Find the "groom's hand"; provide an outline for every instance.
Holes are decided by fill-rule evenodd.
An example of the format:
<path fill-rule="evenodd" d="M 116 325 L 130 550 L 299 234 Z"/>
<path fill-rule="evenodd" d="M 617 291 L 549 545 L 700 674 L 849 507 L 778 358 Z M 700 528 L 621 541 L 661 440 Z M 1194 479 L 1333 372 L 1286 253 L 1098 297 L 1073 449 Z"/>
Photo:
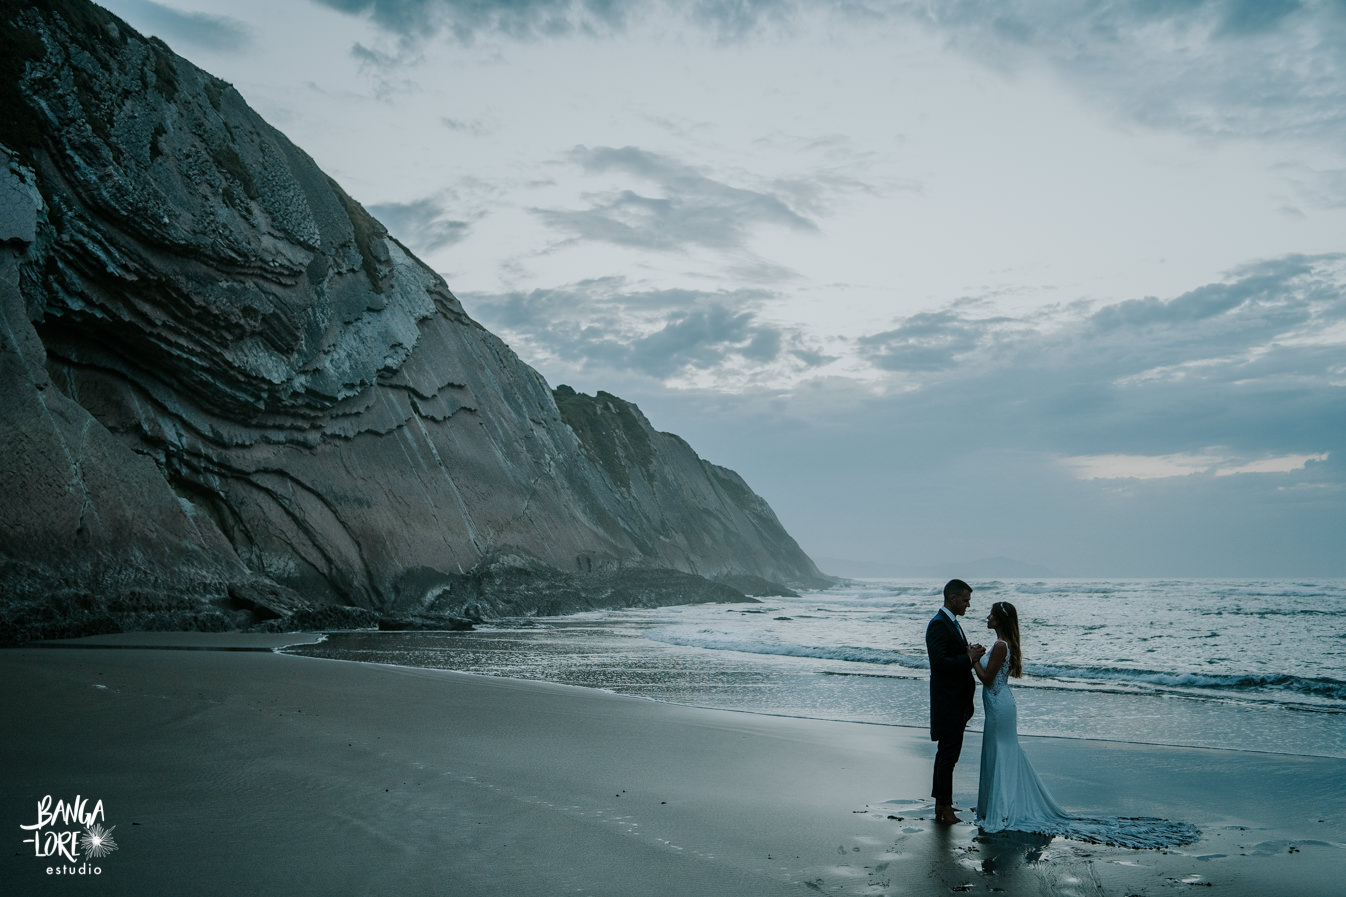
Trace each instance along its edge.
<path fill-rule="evenodd" d="M 967 652 L 971 660 L 975 662 L 985 654 L 986 648 L 980 644 L 972 644 L 968 646 Z"/>

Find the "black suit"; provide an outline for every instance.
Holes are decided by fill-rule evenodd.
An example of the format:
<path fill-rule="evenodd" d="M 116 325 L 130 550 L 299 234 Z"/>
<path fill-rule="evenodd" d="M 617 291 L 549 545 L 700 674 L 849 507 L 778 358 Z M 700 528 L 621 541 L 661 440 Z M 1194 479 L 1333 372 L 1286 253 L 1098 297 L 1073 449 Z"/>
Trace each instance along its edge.
<path fill-rule="evenodd" d="M 932 740 L 938 742 L 934 771 L 932 794 L 938 804 L 952 804 L 952 780 L 954 768 L 960 756 L 965 728 L 974 711 L 975 684 L 971 659 L 967 653 L 967 643 L 958 625 L 941 609 L 929 623 L 926 634 L 926 645 L 931 668 L 930 688 L 931 700 L 930 730 Z"/>

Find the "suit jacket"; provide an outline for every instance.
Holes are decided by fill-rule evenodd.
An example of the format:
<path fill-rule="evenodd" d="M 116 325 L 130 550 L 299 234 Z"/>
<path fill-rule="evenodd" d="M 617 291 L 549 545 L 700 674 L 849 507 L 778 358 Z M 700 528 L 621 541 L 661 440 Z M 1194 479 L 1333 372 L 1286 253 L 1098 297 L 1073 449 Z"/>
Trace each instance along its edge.
<path fill-rule="evenodd" d="M 957 624 L 941 609 L 930 621 L 926 634 L 926 644 L 931 670 L 930 685 L 931 707 L 930 719 L 931 739 L 937 740 L 962 730 L 973 715 L 976 683 L 967 651 L 967 644 Z"/>

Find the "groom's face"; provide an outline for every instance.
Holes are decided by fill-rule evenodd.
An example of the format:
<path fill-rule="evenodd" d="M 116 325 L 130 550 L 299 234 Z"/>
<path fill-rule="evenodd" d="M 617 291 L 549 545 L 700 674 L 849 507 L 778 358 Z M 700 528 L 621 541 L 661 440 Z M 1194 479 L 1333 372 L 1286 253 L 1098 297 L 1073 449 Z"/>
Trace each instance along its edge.
<path fill-rule="evenodd" d="M 946 606 L 957 616 L 961 616 L 965 614 L 970 604 L 972 595 L 971 591 L 958 595 L 954 595 L 946 600 Z"/>

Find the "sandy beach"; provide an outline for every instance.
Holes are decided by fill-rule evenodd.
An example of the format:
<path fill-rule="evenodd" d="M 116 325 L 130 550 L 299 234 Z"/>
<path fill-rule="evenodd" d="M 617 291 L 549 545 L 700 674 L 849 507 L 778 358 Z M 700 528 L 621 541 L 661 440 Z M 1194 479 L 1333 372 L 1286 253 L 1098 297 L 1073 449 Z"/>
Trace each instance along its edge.
<path fill-rule="evenodd" d="M 711 895 L 1004 893 L 1014 895 L 1144 895 L 1202 891 L 1228 895 L 1335 895 L 1346 864 L 1346 760 L 1066 739 L 1025 738 L 1025 745 L 1045 781 L 1066 809 L 1100 814 L 1164 816 L 1197 824 L 1201 841 L 1169 851 L 1139 851 L 1025 837 L 980 838 L 974 826 L 935 827 L 928 797 L 932 746 L 922 730 L 697 709 L 560 685 L 280 655 L 269 649 L 306 637 L 176 633 L 97 637 L 67 645 L 0 650 L 1 701 L 10 731 L 0 747 L 0 809 L 8 842 L 0 868 L 0 894 L 240 895 L 278 892 L 321 895 Z M 117 848 L 95 862 L 63 860 L 58 832 L 85 829 L 78 819 L 49 821 L 40 804 L 47 795 L 71 805 L 81 796 L 85 819 L 109 829 Z M 959 807 L 974 804 L 979 740 L 970 736 L 956 780 Z"/>

